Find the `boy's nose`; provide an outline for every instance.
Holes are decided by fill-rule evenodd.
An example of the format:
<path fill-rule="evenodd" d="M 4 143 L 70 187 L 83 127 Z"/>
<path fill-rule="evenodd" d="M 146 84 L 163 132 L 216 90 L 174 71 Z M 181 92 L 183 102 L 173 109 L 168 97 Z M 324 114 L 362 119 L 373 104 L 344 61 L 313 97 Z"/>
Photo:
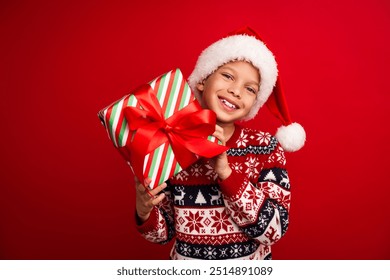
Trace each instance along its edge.
<path fill-rule="evenodd" d="M 240 89 L 236 86 L 232 86 L 228 88 L 228 93 L 234 94 L 232 95 L 238 98 L 242 95 L 241 94 Z"/>

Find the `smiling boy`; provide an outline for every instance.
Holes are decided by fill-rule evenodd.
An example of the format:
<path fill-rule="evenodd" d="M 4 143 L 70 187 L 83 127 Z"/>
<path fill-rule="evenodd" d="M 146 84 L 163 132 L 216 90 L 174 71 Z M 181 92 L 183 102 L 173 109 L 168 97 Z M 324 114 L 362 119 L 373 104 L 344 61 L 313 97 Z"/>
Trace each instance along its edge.
<path fill-rule="evenodd" d="M 136 213 L 139 231 L 148 241 L 165 244 L 175 237 L 175 242 L 170 255 L 170 259 L 271 259 L 271 246 L 285 234 L 288 227 L 290 203 L 290 183 L 286 168 L 286 159 L 283 150 L 295 151 L 304 145 L 305 132 L 299 124 L 291 122 L 277 81 L 278 73 L 275 59 L 273 55 L 252 29 L 246 28 L 220 40 L 205 49 L 200 56 L 193 72 L 189 78 L 189 83 L 202 107 L 215 111 L 217 118 L 215 136 L 225 145 L 229 147 L 228 151 L 212 159 L 202 159 L 151 191 L 153 198 L 143 188 L 150 183 L 150 179 L 136 185 Z M 236 122 L 252 119 L 267 101 L 270 108 L 277 102 L 282 111 L 278 113 L 284 125 L 277 133 L 278 139 L 269 133 L 242 127 Z"/>

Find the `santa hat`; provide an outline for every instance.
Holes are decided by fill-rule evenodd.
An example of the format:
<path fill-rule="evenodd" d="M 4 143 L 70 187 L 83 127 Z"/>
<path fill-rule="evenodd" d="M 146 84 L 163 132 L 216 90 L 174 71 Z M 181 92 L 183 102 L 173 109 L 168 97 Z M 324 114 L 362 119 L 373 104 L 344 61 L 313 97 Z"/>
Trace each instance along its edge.
<path fill-rule="evenodd" d="M 260 86 L 255 103 L 247 116 L 242 120 L 249 120 L 254 118 L 261 107 L 265 104 L 274 115 L 281 120 L 283 125 L 277 129 L 276 137 L 282 146 L 286 151 L 293 152 L 299 150 L 304 144 L 306 137 L 303 127 L 297 123 L 291 121 L 287 105 L 280 82 L 278 75 L 277 63 L 272 52 L 268 49 L 259 36 L 254 30 L 249 27 L 245 27 L 230 34 L 226 37 L 214 43 L 205 49 L 200 55 L 193 71 L 188 80 L 190 86 L 198 100 L 200 100 L 200 93 L 196 86 L 221 66 L 231 61 L 243 60 L 252 63 L 259 71 L 261 79 Z"/>

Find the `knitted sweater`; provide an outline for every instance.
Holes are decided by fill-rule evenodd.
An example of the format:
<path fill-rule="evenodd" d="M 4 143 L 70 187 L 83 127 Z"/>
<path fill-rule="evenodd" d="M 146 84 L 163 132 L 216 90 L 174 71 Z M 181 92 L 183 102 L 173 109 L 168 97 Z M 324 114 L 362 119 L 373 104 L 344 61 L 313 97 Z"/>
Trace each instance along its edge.
<path fill-rule="evenodd" d="M 219 180 L 208 159 L 201 159 L 190 167 L 182 171 L 166 182 L 169 184 L 165 190 L 166 198 L 157 206 L 153 210 L 148 220 L 141 225 L 137 226 L 139 232 L 149 241 L 163 244 L 175 237 L 175 243 L 171 251 L 170 259 L 271 259 L 271 245 L 280 239 L 285 233 L 288 227 L 290 200 L 290 186 L 286 168 L 286 161 L 283 150 L 275 138 L 268 133 L 240 127 L 237 124 L 234 133 L 226 145 L 230 148 L 227 152 L 229 164 L 233 173 L 223 181 Z"/>

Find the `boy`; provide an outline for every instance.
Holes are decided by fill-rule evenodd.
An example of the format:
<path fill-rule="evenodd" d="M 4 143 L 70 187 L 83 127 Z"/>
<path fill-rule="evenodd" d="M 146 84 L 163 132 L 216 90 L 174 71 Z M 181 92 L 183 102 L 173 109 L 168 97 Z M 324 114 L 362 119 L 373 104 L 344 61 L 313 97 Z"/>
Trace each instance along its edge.
<path fill-rule="evenodd" d="M 193 72 L 189 78 L 189 84 L 203 108 L 211 109 L 218 115 L 215 135 L 223 144 L 229 147 L 228 151 L 212 159 L 202 159 L 151 191 L 152 197 L 146 192 L 144 187 L 149 185 L 151 179 L 136 183 L 136 206 L 138 230 L 147 240 L 163 244 L 175 237 L 175 244 L 171 251 L 170 259 L 271 259 L 271 245 L 280 239 L 286 232 L 288 225 L 290 202 L 290 187 L 283 147 L 289 151 L 294 151 L 303 146 L 305 139 L 305 132 L 299 124 L 291 123 L 277 79 L 278 72 L 274 57 L 255 32 L 249 28 L 245 28 L 211 45 L 202 52 Z M 279 129 L 276 138 L 267 133 L 241 127 L 235 122 L 252 119 L 266 100 L 272 112 L 276 111 L 285 126 Z"/>

